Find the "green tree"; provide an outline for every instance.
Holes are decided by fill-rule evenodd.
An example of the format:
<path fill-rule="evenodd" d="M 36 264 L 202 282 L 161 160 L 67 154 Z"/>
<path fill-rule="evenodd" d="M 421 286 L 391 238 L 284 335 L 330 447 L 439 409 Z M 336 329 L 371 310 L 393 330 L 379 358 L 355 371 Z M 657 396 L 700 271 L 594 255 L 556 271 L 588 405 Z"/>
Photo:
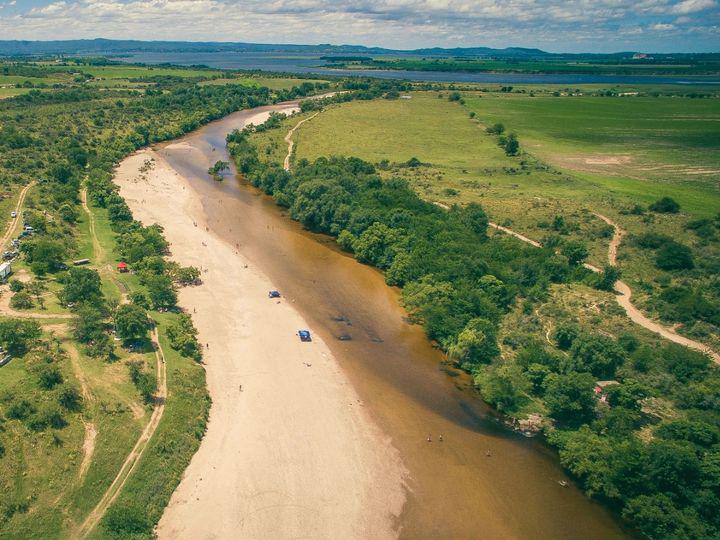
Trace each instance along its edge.
<path fill-rule="evenodd" d="M 595 287 L 600 290 L 609 291 L 614 291 L 615 284 L 620 277 L 620 271 L 615 265 L 606 265 L 601 273 L 598 277 Z"/>
<path fill-rule="evenodd" d="M 664 494 L 652 494 L 650 495 L 641 495 L 629 501 L 622 512 L 622 516 L 644 533 L 648 538 L 672 538 L 683 539 L 706 538 L 708 533 L 705 527 L 691 510 L 681 510 L 676 507 L 671 498 Z"/>
<path fill-rule="evenodd" d="M 488 217 L 481 205 L 474 203 L 470 203 L 461 210 L 461 221 L 470 229 L 477 234 L 486 237 L 489 221 Z"/>
<path fill-rule="evenodd" d="M 571 358 L 567 361 L 566 366 L 575 371 L 588 371 L 598 378 L 610 378 L 614 376 L 616 369 L 625 361 L 625 353 L 615 340 L 601 334 L 586 334 L 578 337 L 574 342 L 571 353 Z"/>
<path fill-rule="evenodd" d="M 593 418 L 595 405 L 594 389 L 595 385 L 595 378 L 588 373 L 570 372 L 566 374 L 559 374 L 551 373 L 545 380 L 545 402 L 552 416 L 561 422 L 579 425 Z"/>
<path fill-rule="evenodd" d="M 181 267 L 176 270 L 173 275 L 174 279 L 181 285 L 188 285 L 200 283 L 199 282 L 201 274 L 199 269 L 195 267 L 190 266 L 188 267 Z"/>
<path fill-rule="evenodd" d="M 179 315 L 177 319 L 168 325 L 166 332 L 172 348 L 178 351 L 181 355 L 200 361 L 202 356 L 201 349 L 197 340 L 197 332 L 189 315 L 184 313 Z"/>
<path fill-rule="evenodd" d="M 115 314 L 114 321 L 117 334 L 123 341 L 128 342 L 141 341 L 146 339 L 149 331 L 149 322 L 145 310 L 137 305 L 131 304 L 124 304 L 117 309 Z"/>
<path fill-rule="evenodd" d="M 573 324 L 559 324 L 555 332 L 555 338 L 558 347 L 562 350 L 569 350 L 578 336 L 580 332 L 579 328 Z"/>
<path fill-rule="evenodd" d="M 75 223 L 77 220 L 77 213 L 75 209 L 70 205 L 66 203 L 61 206 L 58 210 L 58 214 L 59 214 L 62 220 L 68 223 Z"/>
<path fill-rule="evenodd" d="M 94 305 L 86 304 L 82 304 L 76 311 L 76 316 L 71 322 L 71 326 L 74 338 L 82 343 L 88 343 L 99 338 L 98 337 L 102 334 L 106 327 L 105 318 L 103 312 Z"/>
<path fill-rule="evenodd" d="M 39 323 L 33 320 L 3 319 L 0 322 L 0 342 L 5 349 L 11 354 L 18 356 L 24 354 L 28 349 L 32 347 L 42 334 Z"/>
<path fill-rule="evenodd" d="M 568 260 L 569 264 L 574 265 L 580 265 L 588 258 L 588 251 L 584 243 L 577 241 L 568 241 L 561 247 L 561 252 Z"/>
<path fill-rule="evenodd" d="M 40 275 L 50 272 L 55 272 L 61 268 L 66 255 L 66 249 L 62 244 L 54 240 L 42 238 L 22 243 L 20 249 L 25 254 L 26 260 L 30 263 L 31 269 L 35 274 Z"/>
<path fill-rule="evenodd" d="M 79 267 L 71 267 L 67 274 L 62 280 L 64 286 L 58 295 L 64 304 L 79 304 L 86 303 L 98 305 L 102 302 L 103 296 L 100 277 L 97 271 L 92 269 Z"/>
<path fill-rule="evenodd" d="M 177 294 L 173 286 L 171 278 L 165 275 L 154 275 L 147 278 L 145 284 L 148 290 L 148 295 L 152 304 L 156 308 L 170 308 L 175 306 L 177 301 Z"/>
<path fill-rule="evenodd" d="M 358 261 L 370 264 L 382 269 L 388 268 L 392 261 L 401 241 L 401 235 L 396 229 L 392 229 L 382 223 L 375 222 L 358 237 L 353 244 L 353 250 Z"/>
<path fill-rule="evenodd" d="M 56 366 L 48 365 L 44 365 L 39 370 L 37 374 L 39 386 L 44 389 L 49 390 L 62 383 L 64 379 L 61 372 Z"/>
<path fill-rule="evenodd" d="M 475 378 L 475 383 L 479 388 L 484 400 L 493 405 L 501 411 L 508 412 L 516 411 L 521 405 L 527 401 L 527 394 L 531 385 L 518 365 L 506 363 L 496 366 L 485 366 Z"/>
<path fill-rule="evenodd" d="M 486 319 L 480 318 L 475 318 L 470 320 L 454 342 L 448 349 L 448 357 L 460 366 L 474 366 L 490 362 L 499 355 L 500 351 L 497 343 L 495 326 L 491 322 Z"/>
<path fill-rule="evenodd" d="M 504 148 L 506 155 L 511 156 L 515 156 L 519 154 L 520 150 L 520 145 L 516 134 L 510 133 L 507 137 L 504 144 Z"/>
<path fill-rule="evenodd" d="M 81 408 L 83 400 L 82 396 L 76 386 L 64 385 L 61 389 L 58 395 L 58 402 L 63 408 L 69 411 L 77 411 Z"/>

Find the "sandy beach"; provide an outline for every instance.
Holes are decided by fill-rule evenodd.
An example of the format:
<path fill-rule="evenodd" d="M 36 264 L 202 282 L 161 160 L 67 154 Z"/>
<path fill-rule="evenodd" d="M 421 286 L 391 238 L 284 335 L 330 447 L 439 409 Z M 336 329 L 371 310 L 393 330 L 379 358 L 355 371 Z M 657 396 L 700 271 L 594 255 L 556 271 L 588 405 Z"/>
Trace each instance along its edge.
<path fill-rule="evenodd" d="M 208 345 L 204 356 L 209 391 L 213 401 L 207 433 L 162 518 L 157 531 L 160 538 L 390 538 L 398 535 L 397 522 L 405 501 L 406 472 L 396 449 L 371 417 L 324 342 L 315 336 L 311 343 L 301 343 L 295 332 L 308 326 L 289 301 L 268 299 L 273 283 L 234 247 L 206 228 L 202 202 L 189 183 L 152 150 L 146 149 L 130 156 L 120 164 L 115 179 L 135 218 L 146 224 L 158 223 L 164 227 L 174 261 L 202 268 L 202 285 L 181 289 L 178 302 L 194 319 L 202 346 Z M 145 160 L 154 159 L 155 167 L 141 175 L 139 170 Z"/>

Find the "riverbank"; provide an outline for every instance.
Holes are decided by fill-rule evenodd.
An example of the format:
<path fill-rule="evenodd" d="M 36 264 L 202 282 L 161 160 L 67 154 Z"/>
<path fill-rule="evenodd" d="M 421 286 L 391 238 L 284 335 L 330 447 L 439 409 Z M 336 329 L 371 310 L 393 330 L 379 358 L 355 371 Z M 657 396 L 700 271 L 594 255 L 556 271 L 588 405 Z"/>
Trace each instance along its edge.
<path fill-rule="evenodd" d="M 267 299 L 273 284 L 229 243 L 208 230 L 202 202 L 185 178 L 176 173 L 155 151 L 149 149 L 135 153 L 120 164 L 115 179 L 137 220 L 163 225 L 175 261 L 203 268 L 201 286 L 180 290 L 179 304 L 192 314 L 202 344 L 207 344 L 204 357 L 209 391 L 213 401 L 207 433 L 158 527 L 160 538 L 255 537 L 393 537 L 395 520 L 403 508 L 405 471 L 396 449 L 364 410 L 364 406 L 323 341 L 316 337 L 312 343 L 301 343 L 295 333 L 307 325 L 290 303 Z M 139 170 L 147 159 L 154 160 L 154 167 L 141 175 Z"/>

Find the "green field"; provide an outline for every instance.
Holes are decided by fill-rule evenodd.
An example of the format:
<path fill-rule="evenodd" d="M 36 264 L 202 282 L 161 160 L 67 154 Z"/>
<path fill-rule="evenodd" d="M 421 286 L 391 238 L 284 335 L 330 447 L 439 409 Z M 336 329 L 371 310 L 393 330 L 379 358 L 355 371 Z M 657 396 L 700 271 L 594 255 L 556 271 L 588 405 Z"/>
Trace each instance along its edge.
<path fill-rule="evenodd" d="M 516 132 L 526 150 L 559 168 L 575 172 L 582 178 L 645 203 L 655 200 L 660 195 L 673 195 L 686 209 L 702 215 L 711 215 L 720 210 L 720 192 L 717 181 L 720 171 L 720 105 L 716 99 L 705 99 L 633 97 L 619 98 L 591 97 L 530 97 L 522 95 L 483 94 L 482 98 L 466 97 L 466 105 L 485 124 L 503 123 L 508 130 Z M 649 190 L 648 181 L 653 181 L 654 187 Z"/>
<path fill-rule="evenodd" d="M 239 84 L 248 86 L 263 87 L 267 87 L 273 90 L 284 90 L 307 83 L 324 83 L 328 81 L 317 79 L 290 78 L 280 77 L 240 77 L 238 78 L 220 78 L 207 81 L 200 84 L 211 84 L 215 85 L 228 84 Z"/>

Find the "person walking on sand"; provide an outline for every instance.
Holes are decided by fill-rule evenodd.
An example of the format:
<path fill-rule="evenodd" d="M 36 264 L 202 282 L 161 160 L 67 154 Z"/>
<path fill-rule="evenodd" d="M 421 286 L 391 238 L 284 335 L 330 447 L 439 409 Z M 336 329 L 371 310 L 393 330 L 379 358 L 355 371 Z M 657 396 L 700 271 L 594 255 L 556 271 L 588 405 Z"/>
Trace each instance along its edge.
<path fill-rule="evenodd" d="M 439 436 L 439 442 L 443 442 L 443 437 L 441 433 Z"/>
<path fill-rule="evenodd" d="M 430 443 L 432 442 L 431 436 L 429 433 L 427 437 L 427 442 Z"/>

